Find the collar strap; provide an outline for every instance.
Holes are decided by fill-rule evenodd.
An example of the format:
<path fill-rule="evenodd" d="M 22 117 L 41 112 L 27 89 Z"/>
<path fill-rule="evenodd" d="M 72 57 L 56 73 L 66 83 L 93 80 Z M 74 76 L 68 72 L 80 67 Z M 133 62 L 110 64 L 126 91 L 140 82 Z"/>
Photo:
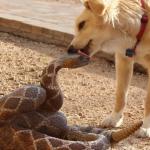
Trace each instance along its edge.
<path fill-rule="evenodd" d="M 145 9 L 144 0 L 141 0 L 141 5 L 143 9 Z"/>
<path fill-rule="evenodd" d="M 136 53 L 136 49 L 143 36 L 144 33 L 148 22 L 148 16 L 144 13 L 142 16 L 141 21 L 141 25 L 140 30 L 136 37 L 137 40 L 133 48 L 130 48 L 126 50 L 126 56 L 131 57 L 133 57 Z M 141 4 L 143 9 L 145 9 L 144 2 L 144 0 L 141 0 Z"/>

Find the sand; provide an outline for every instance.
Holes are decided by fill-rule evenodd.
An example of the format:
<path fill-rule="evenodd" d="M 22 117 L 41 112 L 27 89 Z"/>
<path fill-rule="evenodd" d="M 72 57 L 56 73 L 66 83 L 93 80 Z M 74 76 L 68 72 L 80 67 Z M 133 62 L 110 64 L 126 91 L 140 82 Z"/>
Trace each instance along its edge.
<path fill-rule="evenodd" d="M 62 90 L 64 94 L 64 103 L 61 111 L 63 111 L 67 117 L 69 124 L 87 125 L 97 125 L 111 112 L 115 98 L 115 68 L 114 64 L 102 59 L 95 58 L 89 65 L 82 68 L 75 69 L 71 70 L 65 69 L 61 70 L 59 74 L 59 82 Z M 52 60 L 59 56 L 65 52 L 65 48 L 54 45 L 49 45 L 17 37 L 4 33 L 0 33 L 0 88 L 0 95 L 6 94 L 21 86 L 29 84 L 39 84 L 40 76 L 43 68 Z M 143 106 L 142 104 L 146 94 L 147 75 L 144 75 L 139 73 L 135 73 L 129 90 L 128 102 L 127 106 L 125 110 L 124 126 L 131 124 L 135 121 L 141 120 L 143 115 Z M 120 150 L 150 149 L 149 139 L 137 139 L 134 135 L 116 145 L 113 149 Z"/>

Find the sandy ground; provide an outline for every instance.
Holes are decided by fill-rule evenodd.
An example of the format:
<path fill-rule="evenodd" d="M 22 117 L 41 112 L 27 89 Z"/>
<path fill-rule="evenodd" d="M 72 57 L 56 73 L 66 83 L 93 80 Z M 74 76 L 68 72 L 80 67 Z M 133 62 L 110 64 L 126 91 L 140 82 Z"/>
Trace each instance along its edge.
<path fill-rule="evenodd" d="M 103 59 L 98 59 L 96 58 L 92 63 L 85 67 L 72 70 L 64 69 L 60 71 L 59 77 L 60 85 L 65 95 L 64 100 L 64 104 L 61 110 L 65 113 L 68 119 L 68 124 L 75 124 L 82 125 L 86 124 L 93 125 L 98 125 L 106 115 L 110 113 L 112 109 L 115 98 L 115 65 Z M 34 42 L 29 40 L 17 37 L 4 33 L 0 33 L 0 87 L 0 94 L 6 94 L 19 87 L 28 84 L 39 84 L 40 75 L 42 70 L 48 63 L 48 62 L 57 57 L 63 53 L 65 49 L 54 45 L 49 45 L 41 43 Z M 146 90 L 147 76 L 142 74 L 136 73 L 133 78 L 129 91 L 128 102 L 127 107 L 125 110 L 125 115 L 124 122 L 123 126 L 130 124 L 134 121 L 140 120 L 143 115 L 143 108 L 142 103 L 146 94 Z M 149 139 L 138 139 L 134 136 L 131 137 L 116 145 L 113 149 L 121 150 L 126 149 L 130 150 L 139 149 L 150 149 Z"/>

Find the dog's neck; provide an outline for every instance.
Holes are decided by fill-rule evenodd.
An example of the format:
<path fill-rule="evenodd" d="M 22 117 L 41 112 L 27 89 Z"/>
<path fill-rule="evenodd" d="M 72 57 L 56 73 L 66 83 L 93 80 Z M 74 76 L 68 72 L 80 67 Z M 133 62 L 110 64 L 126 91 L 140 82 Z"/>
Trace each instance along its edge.
<path fill-rule="evenodd" d="M 116 0 L 116 1 L 112 3 L 108 3 L 108 6 L 107 11 L 105 17 L 105 21 L 106 21 L 112 24 L 114 28 L 120 29 L 120 31 L 131 36 L 135 36 L 138 32 L 140 27 L 140 21 L 143 13 L 143 9 L 142 9 L 140 0 Z"/>

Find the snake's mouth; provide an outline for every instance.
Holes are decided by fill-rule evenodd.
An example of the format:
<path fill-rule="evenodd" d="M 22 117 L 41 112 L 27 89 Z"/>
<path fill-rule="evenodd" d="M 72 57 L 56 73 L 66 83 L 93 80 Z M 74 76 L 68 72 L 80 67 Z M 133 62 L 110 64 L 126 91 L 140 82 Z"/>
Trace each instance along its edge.
<path fill-rule="evenodd" d="M 60 59 L 59 58 L 62 68 L 76 68 L 84 66 L 89 64 L 90 60 L 90 58 L 88 56 L 80 54 L 67 54 L 63 55 Z"/>
<path fill-rule="evenodd" d="M 73 66 L 73 68 L 81 67 L 89 64 L 90 60 L 90 58 L 89 57 L 85 55 L 80 55 L 80 54 L 75 57 L 77 57 L 75 62 Z"/>

